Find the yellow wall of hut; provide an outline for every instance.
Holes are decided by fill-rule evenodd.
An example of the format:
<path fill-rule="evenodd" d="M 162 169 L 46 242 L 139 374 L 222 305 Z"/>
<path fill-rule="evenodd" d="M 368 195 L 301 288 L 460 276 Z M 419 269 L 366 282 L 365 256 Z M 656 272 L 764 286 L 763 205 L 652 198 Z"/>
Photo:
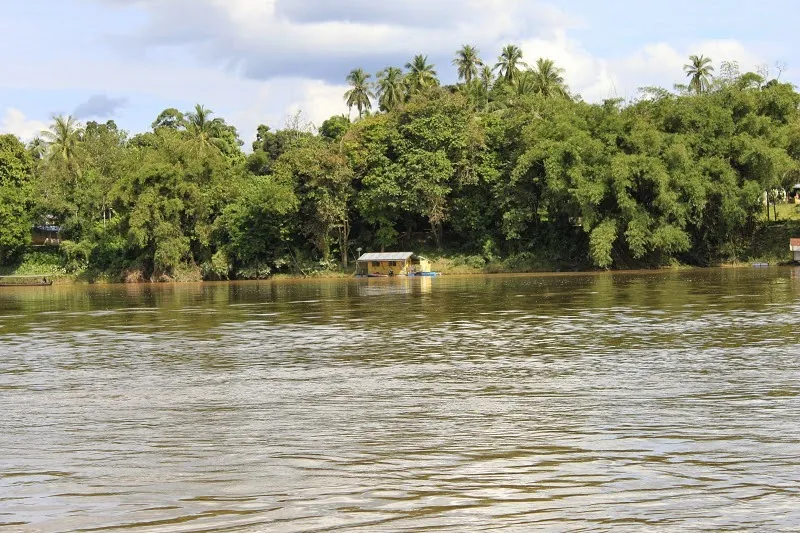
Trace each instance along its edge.
<path fill-rule="evenodd" d="M 386 261 L 369 261 L 366 268 L 362 265 L 366 263 L 359 264 L 359 273 L 364 274 L 372 274 L 389 275 L 402 276 L 408 275 L 411 272 L 431 272 L 431 262 L 425 259 L 421 259 L 416 264 L 410 259 L 406 260 Z"/>

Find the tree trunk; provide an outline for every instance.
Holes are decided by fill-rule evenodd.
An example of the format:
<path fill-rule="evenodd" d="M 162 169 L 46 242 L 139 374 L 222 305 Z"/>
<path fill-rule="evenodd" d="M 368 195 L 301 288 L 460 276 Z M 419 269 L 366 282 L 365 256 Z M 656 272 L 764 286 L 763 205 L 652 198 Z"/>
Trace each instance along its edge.
<path fill-rule="evenodd" d="M 442 225 L 439 223 L 431 223 L 431 229 L 434 236 L 435 245 L 438 250 L 441 250 L 442 246 Z"/>
<path fill-rule="evenodd" d="M 414 228 L 414 221 L 410 214 L 406 214 L 405 218 L 404 216 L 405 232 L 403 238 L 403 246 L 410 249 L 413 248 L 412 244 Z"/>
<path fill-rule="evenodd" d="M 769 199 L 769 192 L 767 191 L 765 192 L 766 208 L 767 222 L 771 221 L 770 220 L 770 216 Z"/>
<path fill-rule="evenodd" d="M 350 229 L 349 222 L 346 217 L 339 229 L 339 239 L 340 249 L 343 267 L 346 268 L 348 267 L 348 246 Z"/>
<path fill-rule="evenodd" d="M 341 261 L 343 268 L 347 268 L 348 257 L 347 256 L 347 250 L 344 241 L 343 235 L 344 233 L 344 229 L 340 227 L 339 234 L 339 241 L 340 255 Z"/>

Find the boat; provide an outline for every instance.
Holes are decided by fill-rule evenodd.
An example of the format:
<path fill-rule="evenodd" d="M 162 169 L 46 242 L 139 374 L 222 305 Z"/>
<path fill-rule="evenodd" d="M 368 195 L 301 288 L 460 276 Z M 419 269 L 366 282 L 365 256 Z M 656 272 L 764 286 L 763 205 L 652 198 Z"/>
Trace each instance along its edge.
<path fill-rule="evenodd" d="M 48 280 L 45 276 L 15 276 L 0 276 L 0 287 L 21 287 L 44 286 L 49 286 L 53 285 L 53 279 Z M 20 280 L 18 281 L 8 281 L 10 280 Z"/>

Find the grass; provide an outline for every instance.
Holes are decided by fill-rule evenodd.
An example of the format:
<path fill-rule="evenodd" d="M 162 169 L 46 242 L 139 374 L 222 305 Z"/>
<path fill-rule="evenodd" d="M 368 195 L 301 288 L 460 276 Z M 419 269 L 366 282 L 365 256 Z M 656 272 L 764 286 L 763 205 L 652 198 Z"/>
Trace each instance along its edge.
<path fill-rule="evenodd" d="M 50 277 L 55 277 L 66 276 L 67 273 L 64 267 L 64 262 L 58 248 L 48 247 L 38 247 L 30 246 L 24 251 L 13 264 L 3 265 L 0 269 L 0 275 L 4 275 L 8 276 L 13 275 L 23 276 L 32 275 L 40 275 Z"/>
<path fill-rule="evenodd" d="M 774 213 L 777 212 L 777 222 L 786 221 L 800 221 L 800 204 L 783 203 L 775 205 L 774 212 L 772 206 L 770 209 L 770 222 L 774 222 Z M 763 210 L 761 217 L 762 221 L 766 221 L 766 209 Z"/>
<path fill-rule="evenodd" d="M 779 220 L 762 226 L 757 232 L 750 247 L 744 253 L 739 262 L 743 263 L 760 262 L 766 262 L 772 264 L 789 264 L 792 260 L 792 255 L 789 249 L 789 239 L 800 237 L 800 215 L 793 218 L 780 218 L 781 212 L 779 205 Z"/>

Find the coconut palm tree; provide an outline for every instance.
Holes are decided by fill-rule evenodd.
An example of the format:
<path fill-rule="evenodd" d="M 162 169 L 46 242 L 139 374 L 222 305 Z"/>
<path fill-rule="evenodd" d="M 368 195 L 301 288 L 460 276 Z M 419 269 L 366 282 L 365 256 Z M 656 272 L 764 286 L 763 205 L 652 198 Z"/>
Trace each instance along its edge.
<path fill-rule="evenodd" d="M 186 130 L 192 139 L 197 140 L 202 148 L 213 146 L 219 148 L 222 143 L 222 128 L 224 121 L 219 118 L 212 119 L 213 111 L 200 104 L 196 104 L 194 110 L 185 114 Z"/>
<path fill-rule="evenodd" d="M 689 89 L 694 91 L 698 95 L 708 90 L 714 70 L 711 59 L 703 56 L 691 55 L 689 58 L 690 63 L 684 65 L 684 70 L 688 78 L 690 78 Z"/>
<path fill-rule="evenodd" d="M 491 66 L 484 64 L 480 69 L 477 77 L 469 84 L 465 84 L 466 92 L 473 101 L 478 109 L 484 109 L 489 102 L 491 89 L 494 82 L 493 70 Z"/>
<path fill-rule="evenodd" d="M 61 157 L 69 166 L 73 166 L 75 163 L 77 148 L 83 137 L 83 128 L 79 122 L 72 116 L 58 115 L 54 117 L 54 121 L 49 130 L 45 130 L 41 132 L 41 138 L 47 145 L 49 154 L 54 157 Z"/>
<path fill-rule="evenodd" d="M 475 46 L 467 45 L 463 45 L 461 49 L 456 53 L 456 57 L 453 61 L 453 65 L 457 67 L 459 79 L 463 79 L 466 85 L 469 85 L 473 78 L 478 77 L 478 67 L 483 66 L 483 62 L 478 55 L 479 51 Z"/>
<path fill-rule="evenodd" d="M 538 81 L 535 72 L 531 70 L 520 71 L 513 83 L 513 87 L 517 97 L 522 97 L 539 93 L 538 86 Z"/>
<path fill-rule="evenodd" d="M 397 108 L 403 101 L 405 97 L 405 82 L 404 75 L 401 69 L 396 67 L 388 67 L 378 73 L 378 80 L 376 84 L 379 106 L 381 110 L 388 112 Z"/>
<path fill-rule="evenodd" d="M 47 154 L 47 144 L 40 136 L 36 136 L 28 143 L 27 147 L 28 151 L 34 159 L 38 161 L 44 159 Z"/>
<path fill-rule="evenodd" d="M 480 82 L 484 90 L 488 93 L 494 80 L 493 70 L 489 65 L 484 65 L 480 71 Z"/>
<path fill-rule="evenodd" d="M 526 63 L 522 61 L 523 53 L 519 47 L 512 44 L 505 46 L 495 65 L 494 70 L 499 70 L 499 76 L 509 83 L 513 83 L 515 79 L 518 75 L 522 67 L 527 67 Z"/>
<path fill-rule="evenodd" d="M 351 87 L 345 94 L 345 99 L 349 109 L 355 106 L 358 110 L 360 119 L 363 115 L 364 110 L 368 110 L 372 108 L 371 99 L 375 97 L 371 89 L 371 85 L 368 80 L 372 76 L 360 68 L 352 70 L 349 74 L 346 79 Z"/>
<path fill-rule="evenodd" d="M 546 97 L 555 96 L 566 96 L 568 92 L 563 75 L 564 70 L 557 67 L 552 59 L 539 58 L 534 67 L 530 72 L 534 92 L 541 94 Z"/>
<path fill-rule="evenodd" d="M 416 55 L 411 62 L 407 63 L 405 66 L 408 71 L 406 79 L 410 94 L 415 94 L 426 90 L 438 84 L 437 73 L 434 69 L 435 66 L 427 63 L 427 56 L 420 55 Z"/>

